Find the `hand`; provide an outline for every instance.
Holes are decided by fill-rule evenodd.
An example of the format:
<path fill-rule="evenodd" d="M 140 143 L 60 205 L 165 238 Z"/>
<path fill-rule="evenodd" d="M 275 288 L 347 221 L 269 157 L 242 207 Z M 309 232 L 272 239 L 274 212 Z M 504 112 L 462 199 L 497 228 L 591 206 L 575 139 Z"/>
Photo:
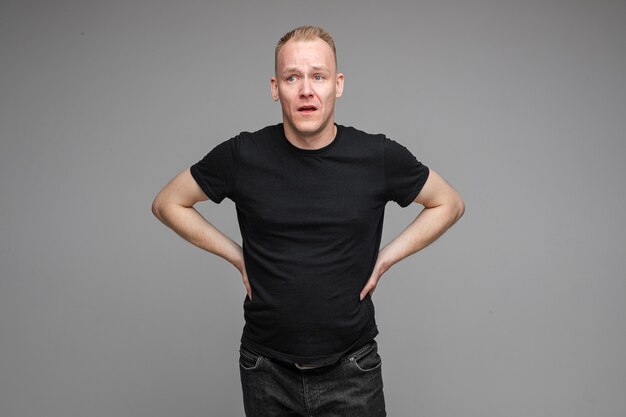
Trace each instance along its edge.
<path fill-rule="evenodd" d="M 376 266 L 366 284 L 362 290 L 360 294 L 360 301 L 362 301 L 366 296 L 368 292 L 372 295 L 376 288 L 377 284 L 382 274 Z"/>
<path fill-rule="evenodd" d="M 250 300 L 252 299 L 252 292 L 247 275 L 247 273 L 244 265 L 242 269 L 242 279 L 247 293 Z"/>

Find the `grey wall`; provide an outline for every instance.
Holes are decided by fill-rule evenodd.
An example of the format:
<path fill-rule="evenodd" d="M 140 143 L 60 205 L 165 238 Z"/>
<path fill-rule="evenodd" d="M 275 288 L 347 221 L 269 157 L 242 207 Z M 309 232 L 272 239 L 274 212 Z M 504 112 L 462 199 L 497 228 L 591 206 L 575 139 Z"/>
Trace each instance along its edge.
<path fill-rule="evenodd" d="M 622 1 L 542 1 L 448 0 L 373 2 L 359 1 L 269 2 L 2 0 L 0 8 L 0 417 L 243 416 L 237 359 L 245 288 L 232 265 L 185 242 L 151 215 L 150 204 L 161 187 L 217 144 L 242 130 L 253 130 L 280 120 L 280 109 L 268 94 L 275 43 L 284 32 L 300 24 L 321 24 L 334 34 L 347 89 L 337 108 L 337 122 L 388 134 L 445 177 L 466 198 L 466 215 L 439 242 L 388 270 L 374 294 L 389 416 L 577 417 L 626 415 L 626 295 L 624 158 L 626 154 L 626 3 Z M 215 225 L 240 242 L 232 201 L 200 203 L 199 209 Z M 388 242 L 417 215 L 420 205 L 403 209 L 391 202 L 388 206 L 383 241 Z"/>

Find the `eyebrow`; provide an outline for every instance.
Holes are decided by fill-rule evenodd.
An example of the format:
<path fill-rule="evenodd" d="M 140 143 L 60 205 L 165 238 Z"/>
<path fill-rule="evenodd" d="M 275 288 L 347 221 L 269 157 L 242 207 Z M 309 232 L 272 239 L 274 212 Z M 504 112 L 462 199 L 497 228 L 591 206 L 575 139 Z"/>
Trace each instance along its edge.
<path fill-rule="evenodd" d="M 299 68 L 295 67 L 286 67 L 282 72 L 282 74 L 284 74 L 292 72 L 301 72 Z M 323 71 L 330 72 L 330 70 L 325 66 L 313 66 L 312 69 L 318 71 Z"/>

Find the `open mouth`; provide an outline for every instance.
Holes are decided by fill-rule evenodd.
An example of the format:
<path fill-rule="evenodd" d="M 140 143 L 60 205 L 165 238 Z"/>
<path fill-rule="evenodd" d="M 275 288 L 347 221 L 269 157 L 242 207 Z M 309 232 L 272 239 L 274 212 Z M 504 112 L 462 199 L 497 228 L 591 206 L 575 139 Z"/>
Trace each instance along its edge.
<path fill-rule="evenodd" d="M 312 105 L 306 105 L 298 107 L 298 111 L 304 113 L 311 113 L 317 110 L 317 107 Z"/>

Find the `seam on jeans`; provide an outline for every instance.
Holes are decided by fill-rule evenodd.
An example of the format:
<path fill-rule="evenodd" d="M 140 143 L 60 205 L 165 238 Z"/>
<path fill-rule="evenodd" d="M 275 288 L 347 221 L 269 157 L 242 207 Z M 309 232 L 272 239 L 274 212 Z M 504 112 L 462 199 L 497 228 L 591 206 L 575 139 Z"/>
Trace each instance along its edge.
<path fill-rule="evenodd" d="M 255 360 L 259 357 L 257 356 L 253 356 L 249 354 L 242 350 L 240 350 L 240 353 L 247 358 L 253 361 L 257 361 Z"/>
<path fill-rule="evenodd" d="M 375 367 L 368 369 L 362 369 L 358 364 L 356 359 L 352 361 L 358 370 L 362 372 L 368 372 L 373 371 L 379 368 L 382 364 L 382 358 L 379 362 Z"/>
<path fill-rule="evenodd" d="M 371 342 L 369 343 L 368 343 L 358 350 L 351 355 L 350 354 L 350 358 L 353 360 L 357 358 L 356 357 L 366 351 L 372 344 Z"/>
<path fill-rule="evenodd" d="M 257 356 L 256 358 L 252 357 L 248 354 L 244 353 L 244 351 L 242 350 L 240 350 L 240 354 L 249 359 L 256 362 L 255 363 L 252 367 L 247 367 L 242 364 L 241 361 L 239 361 L 239 365 L 244 369 L 249 370 L 257 368 L 259 364 L 261 357 L 262 356 Z"/>

